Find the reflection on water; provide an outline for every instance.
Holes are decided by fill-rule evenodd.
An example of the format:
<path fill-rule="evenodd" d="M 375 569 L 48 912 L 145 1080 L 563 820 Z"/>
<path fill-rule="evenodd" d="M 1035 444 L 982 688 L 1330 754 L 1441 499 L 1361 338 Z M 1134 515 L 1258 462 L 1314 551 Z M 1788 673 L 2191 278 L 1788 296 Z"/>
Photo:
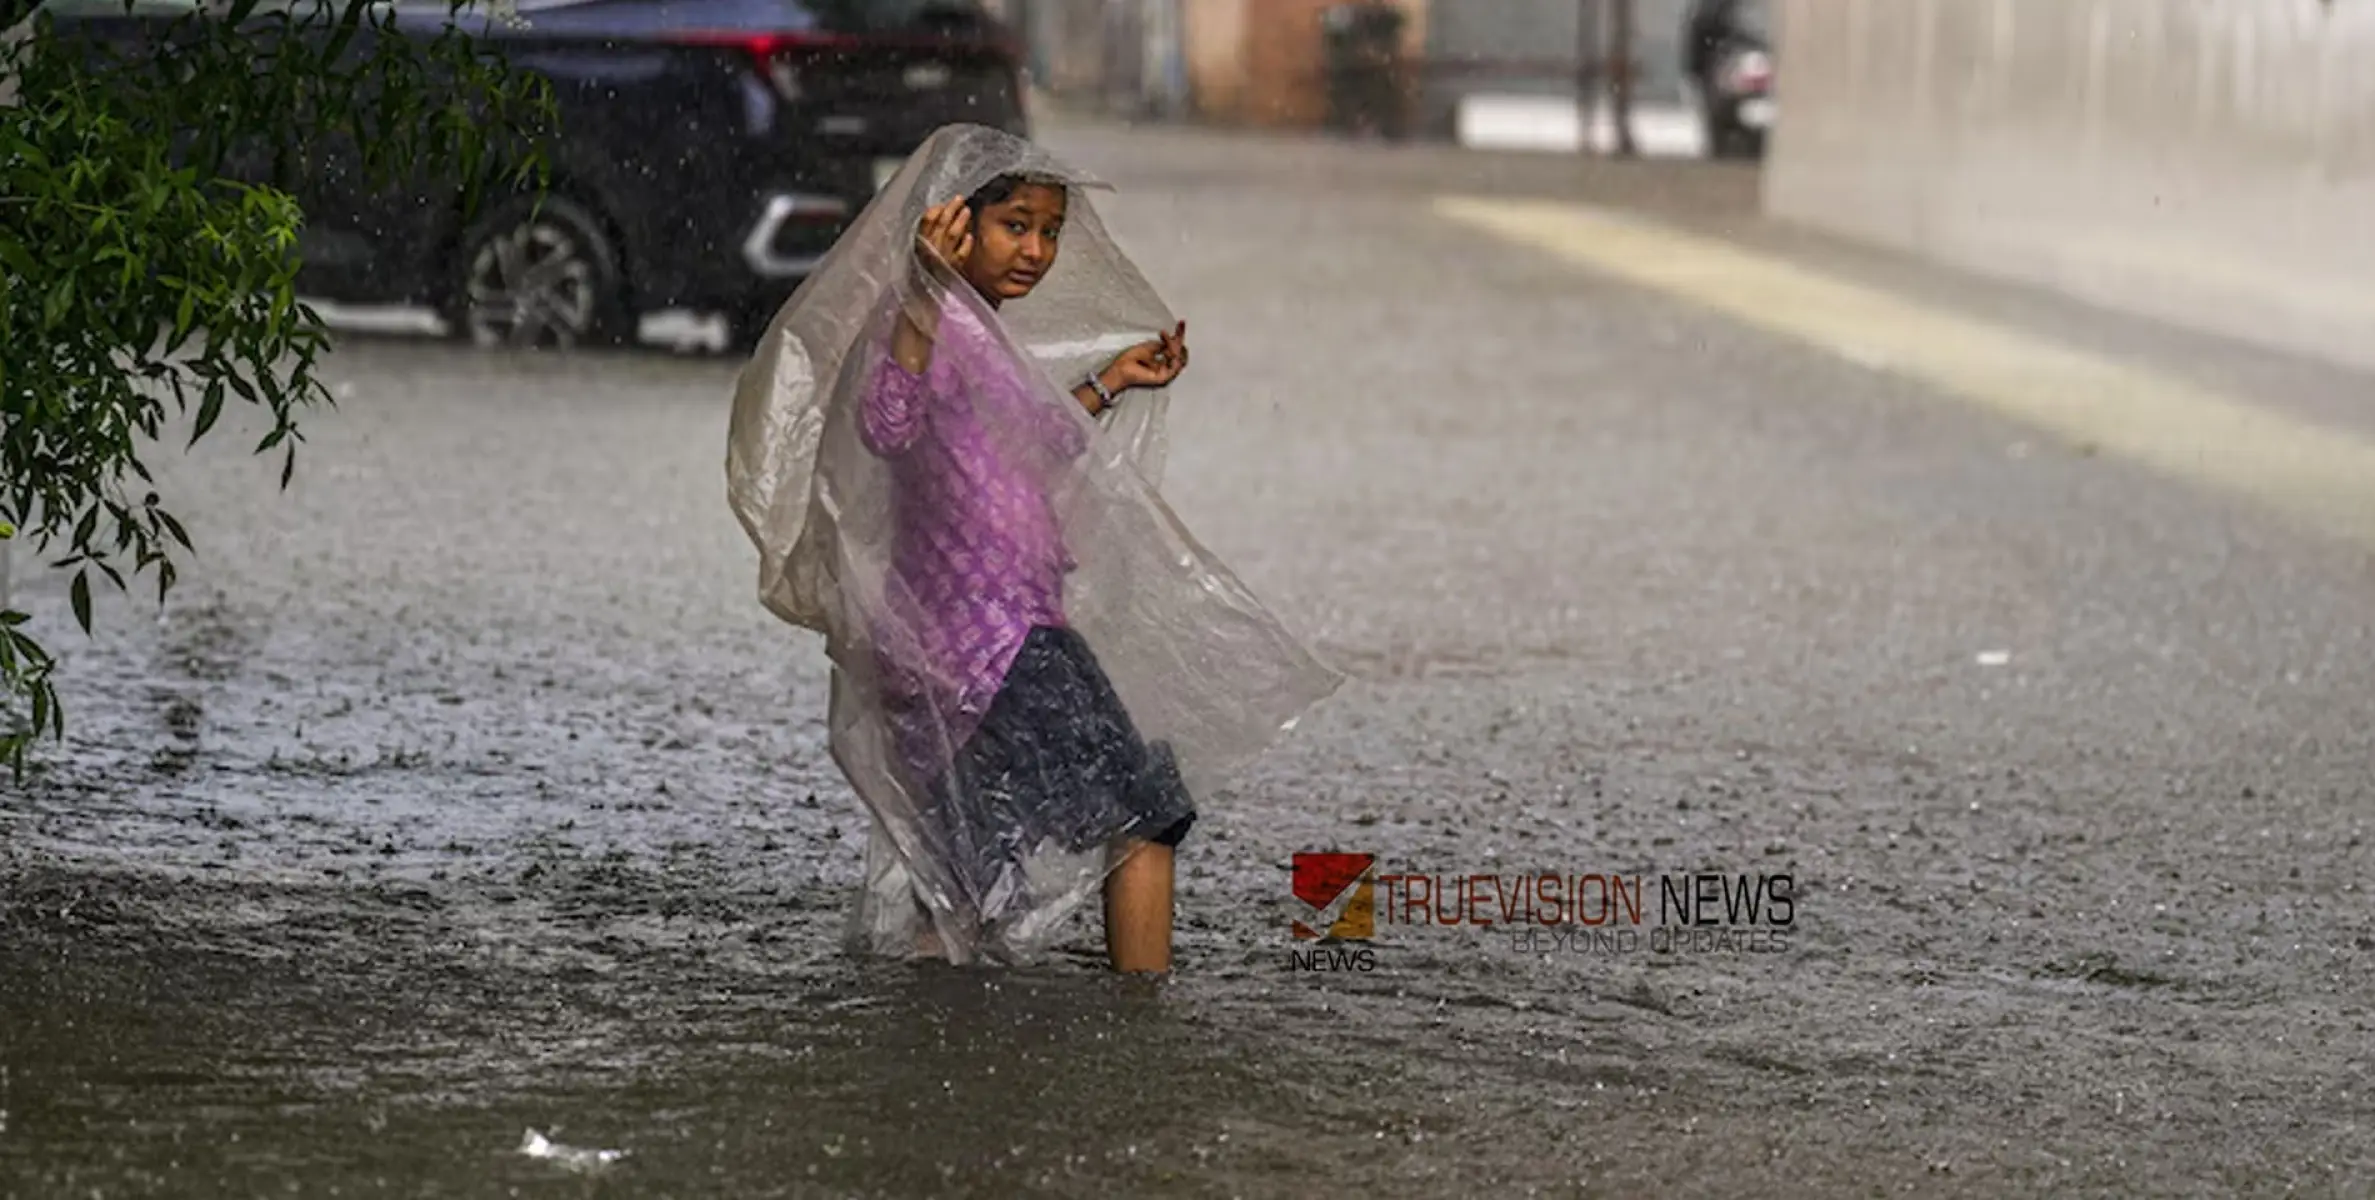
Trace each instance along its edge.
<path fill-rule="evenodd" d="M 8 1030 L 0 1171 L 33 1195 L 261 1194 L 302 1179 L 304 1194 L 579 1194 L 587 1187 L 686 1195 L 1008 1193 L 1020 1188 L 1090 1196 L 1176 1187 L 1240 1193 L 1279 1162 L 1326 1157 L 1327 1093 L 1354 1100 L 1362 1091 L 1231 1007 L 1225 982 L 1157 985 L 1112 977 L 1079 958 L 1024 972 L 865 962 L 824 955 L 775 963 L 753 949 L 773 939 L 826 941 L 837 913 L 760 920 L 761 929 L 699 928 L 671 947 L 603 935 L 592 923 L 523 935 L 500 911 L 412 898 L 132 884 L 95 889 L 84 876 L 15 896 L 3 941 L 12 968 L 0 986 L 0 1027 Z M 524 1130 L 569 1147 L 626 1152 L 598 1172 L 522 1151 Z M 1360 1117 L 1338 1133 L 1366 1134 Z"/>

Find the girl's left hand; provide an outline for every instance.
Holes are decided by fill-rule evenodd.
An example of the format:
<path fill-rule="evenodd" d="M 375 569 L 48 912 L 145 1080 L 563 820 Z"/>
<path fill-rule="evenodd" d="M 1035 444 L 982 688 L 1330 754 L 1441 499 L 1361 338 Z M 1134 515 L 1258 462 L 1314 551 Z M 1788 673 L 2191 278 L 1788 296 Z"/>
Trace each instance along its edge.
<path fill-rule="evenodd" d="M 1153 388 L 1166 386 L 1177 378 L 1188 365 L 1188 350 L 1184 340 L 1185 324 L 1183 320 L 1174 332 L 1162 334 L 1159 339 L 1134 346 L 1124 352 L 1107 368 L 1103 378 L 1109 389 L 1116 392 L 1129 388 Z"/>

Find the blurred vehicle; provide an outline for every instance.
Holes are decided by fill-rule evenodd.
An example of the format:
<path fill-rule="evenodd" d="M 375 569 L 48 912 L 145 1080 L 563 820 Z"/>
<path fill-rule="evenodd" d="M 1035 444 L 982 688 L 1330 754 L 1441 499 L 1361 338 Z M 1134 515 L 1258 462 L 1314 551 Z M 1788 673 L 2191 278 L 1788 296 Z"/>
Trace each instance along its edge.
<path fill-rule="evenodd" d="M 345 304 L 416 304 L 436 309 L 455 335 L 489 345 L 617 344 L 634 340 L 642 313 L 672 308 L 725 314 L 734 344 L 748 345 L 886 178 L 940 124 L 966 120 L 1027 134 L 1018 50 L 1001 24 L 968 0 L 601 0 L 540 5 L 526 0 L 517 25 L 491 21 L 472 31 L 500 48 L 511 64 L 550 81 L 561 123 L 548 151 L 554 174 L 547 196 L 493 197 L 465 222 L 457 188 L 436 182 L 391 190 L 370 188 L 351 149 L 320 147 L 321 169 L 297 187 L 308 220 L 300 246 L 307 294 Z M 127 16 L 124 0 L 52 0 L 62 30 L 71 24 L 116 43 L 187 6 L 148 0 Z M 397 0 L 396 26 L 432 36 L 447 18 L 444 0 Z"/>
<path fill-rule="evenodd" d="M 1719 157 L 1761 157 L 1777 113 L 1773 90 L 1775 68 L 1771 30 L 1771 0 L 1695 0 L 1684 21 L 1684 69 L 1702 97 L 1710 152 Z"/>
<path fill-rule="evenodd" d="M 1347 136 L 1373 132 L 1397 141 L 1407 137 L 1409 122 L 1401 79 L 1403 34 L 1409 18 L 1394 4 L 1368 0 L 1364 2 L 1334 4 L 1323 10 L 1323 37 L 1326 54 L 1327 127 Z"/>

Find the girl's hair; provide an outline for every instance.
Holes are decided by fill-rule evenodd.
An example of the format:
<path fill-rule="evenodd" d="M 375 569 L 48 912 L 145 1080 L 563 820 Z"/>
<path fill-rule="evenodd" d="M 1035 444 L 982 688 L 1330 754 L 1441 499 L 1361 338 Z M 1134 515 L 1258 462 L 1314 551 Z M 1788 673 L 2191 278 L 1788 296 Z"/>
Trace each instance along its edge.
<path fill-rule="evenodd" d="M 967 209 L 977 215 L 989 206 L 1002 203 L 1012 198 L 1015 192 L 1025 185 L 1038 184 L 1063 189 L 1062 183 L 1049 180 L 1036 179 L 1020 174 L 1012 173 L 996 177 L 971 194 L 966 201 Z"/>

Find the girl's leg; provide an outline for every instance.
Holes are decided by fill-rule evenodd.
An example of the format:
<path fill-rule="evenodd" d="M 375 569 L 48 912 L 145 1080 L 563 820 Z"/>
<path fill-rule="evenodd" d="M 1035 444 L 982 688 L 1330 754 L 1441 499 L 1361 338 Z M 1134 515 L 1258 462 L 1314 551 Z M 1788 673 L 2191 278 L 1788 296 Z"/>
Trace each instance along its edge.
<path fill-rule="evenodd" d="M 921 958 L 945 960 L 948 956 L 936 925 L 928 908 L 919 896 L 913 901 L 919 928 L 913 949 L 916 955 Z"/>
<path fill-rule="evenodd" d="M 1175 856 L 1172 846 L 1133 840 L 1122 847 L 1123 862 L 1107 876 L 1104 887 L 1106 938 L 1113 970 L 1125 973 L 1167 973 L 1171 966 Z"/>

